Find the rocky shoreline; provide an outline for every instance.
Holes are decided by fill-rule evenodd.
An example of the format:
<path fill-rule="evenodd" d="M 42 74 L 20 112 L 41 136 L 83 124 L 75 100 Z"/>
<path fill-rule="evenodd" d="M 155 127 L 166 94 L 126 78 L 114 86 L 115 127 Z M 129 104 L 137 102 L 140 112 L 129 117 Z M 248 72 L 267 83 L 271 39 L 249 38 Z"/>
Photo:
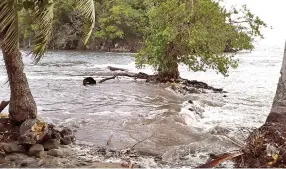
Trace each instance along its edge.
<path fill-rule="evenodd" d="M 37 119 L 29 120 L 20 126 L 11 127 L 9 119 L 6 115 L 1 114 L 0 121 L 1 128 L 0 129 L 0 167 L 5 168 L 18 168 L 22 167 L 35 168 L 72 168 L 76 167 L 85 168 L 138 168 L 143 167 L 140 162 L 142 156 L 132 148 L 128 148 L 120 150 L 109 149 L 108 147 L 94 147 L 90 145 L 77 143 L 75 139 L 74 132 L 70 129 L 66 127 L 58 130 L 54 125 L 45 123 Z M 148 157 L 156 160 L 160 160 L 160 157 L 156 157 L 151 155 Z M 43 132 L 45 133 L 40 139 L 40 137 Z M 39 138 L 39 140 L 34 140 Z"/>

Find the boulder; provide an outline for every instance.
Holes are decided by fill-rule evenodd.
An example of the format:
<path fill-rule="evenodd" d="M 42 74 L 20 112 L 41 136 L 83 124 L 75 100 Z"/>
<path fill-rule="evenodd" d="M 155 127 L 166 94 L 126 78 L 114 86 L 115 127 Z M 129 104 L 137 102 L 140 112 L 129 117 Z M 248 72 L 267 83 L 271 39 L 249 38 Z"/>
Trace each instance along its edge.
<path fill-rule="evenodd" d="M 6 153 L 11 153 L 12 151 L 12 149 L 9 143 L 0 143 L 0 149 L 4 151 Z"/>
<path fill-rule="evenodd" d="M 63 155 L 63 151 L 60 149 L 52 149 L 48 151 L 47 154 L 51 156 L 58 157 L 62 157 Z"/>
<path fill-rule="evenodd" d="M 29 153 L 27 153 L 31 156 L 35 156 L 41 152 L 45 151 L 44 150 L 44 149 L 43 145 L 39 144 L 37 144 L 33 145 L 29 150 Z"/>
<path fill-rule="evenodd" d="M 43 143 L 43 144 L 45 150 L 57 149 L 59 146 L 60 145 L 60 141 L 56 139 L 51 139 Z"/>
<path fill-rule="evenodd" d="M 19 143 L 17 142 L 12 142 L 7 144 L 11 144 L 10 145 L 12 149 L 12 153 L 25 153 L 26 151 L 25 147 L 23 145 L 19 145 Z"/>
<path fill-rule="evenodd" d="M 48 131 L 48 127 L 47 123 L 44 122 L 37 119 L 27 119 L 20 127 L 20 136 L 18 140 L 20 144 L 31 144 L 29 145 L 35 144 L 40 142 L 47 133 Z"/>
<path fill-rule="evenodd" d="M 66 145 L 68 145 L 72 143 L 72 138 L 69 136 L 65 136 L 67 137 L 63 137 L 61 140 L 61 144 Z"/>
<path fill-rule="evenodd" d="M 25 149 L 24 146 L 21 145 L 20 146 L 18 142 L 11 142 L 9 143 L 0 143 L 0 150 L 2 150 L 6 153 L 8 154 L 9 153 L 23 153 L 27 151 Z"/>
<path fill-rule="evenodd" d="M 61 131 L 60 132 L 60 133 L 62 137 L 69 136 L 73 136 L 74 135 L 72 130 L 69 128 L 65 128 Z"/>
<path fill-rule="evenodd" d="M 47 152 L 45 151 L 41 151 L 35 154 L 35 156 L 39 158 L 45 158 L 47 156 Z"/>

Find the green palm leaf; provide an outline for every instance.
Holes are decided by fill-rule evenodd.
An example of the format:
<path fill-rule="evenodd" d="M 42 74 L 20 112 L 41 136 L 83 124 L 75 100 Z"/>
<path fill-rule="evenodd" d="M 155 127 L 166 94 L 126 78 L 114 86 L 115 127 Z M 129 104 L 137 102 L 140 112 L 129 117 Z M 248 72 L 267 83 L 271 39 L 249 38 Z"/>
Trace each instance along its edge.
<path fill-rule="evenodd" d="M 88 28 L 86 32 L 87 32 L 84 39 L 84 44 L 86 44 L 91 34 L 94 27 L 95 21 L 95 8 L 93 0 L 79 0 L 78 9 L 82 12 L 83 16 L 87 19 L 87 23 L 86 24 Z"/>
<path fill-rule="evenodd" d="M 47 4 L 43 4 L 43 2 L 39 1 L 36 4 L 36 6 L 32 13 L 32 15 L 34 18 L 34 23 L 37 27 L 37 30 L 35 31 L 34 46 L 33 53 L 36 63 L 41 59 L 48 47 L 52 33 L 53 12 L 53 3 Z"/>
<path fill-rule="evenodd" d="M 0 31 L 3 37 L 2 46 L 2 50 L 3 50 L 9 54 L 12 54 L 19 49 L 19 42 L 18 23 L 18 18 L 17 11 L 14 6 L 14 0 L 1 0 L 0 3 Z"/>

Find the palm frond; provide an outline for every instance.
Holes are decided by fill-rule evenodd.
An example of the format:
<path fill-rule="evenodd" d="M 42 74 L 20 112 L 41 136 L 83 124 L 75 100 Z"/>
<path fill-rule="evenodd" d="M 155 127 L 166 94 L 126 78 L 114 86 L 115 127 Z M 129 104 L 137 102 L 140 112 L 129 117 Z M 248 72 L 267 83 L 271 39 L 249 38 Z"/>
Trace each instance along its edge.
<path fill-rule="evenodd" d="M 17 11 L 14 6 L 14 0 L 1 0 L 0 3 L 0 31 L 3 37 L 2 46 L 2 50 L 3 50 L 9 54 L 13 54 L 14 52 L 19 50 L 19 42 L 18 23 L 18 18 Z"/>
<path fill-rule="evenodd" d="M 36 63 L 42 58 L 44 54 L 47 49 L 51 38 L 52 32 L 53 12 L 53 3 L 51 3 L 47 5 L 43 5 L 41 1 L 38 1 L 34 10 L 33 11 L 32 15 L 34 19 L 34 25 L 35 23 L 37 29 L 35 32 L 35 37 L 33 43 L 34 45 L 33 54 Z"/>
<path fill-rule="evenodd" d="M 95 24 L 95 8 L 93 0 L 79 0 L 78 9 L 82 12 L 83 16 L 87 19 L 87 23 L 85 23 L 87 26 L 88 27 L 87 32 L 84 39 L 84 44 L 86 44 L 91 34 Z"/>

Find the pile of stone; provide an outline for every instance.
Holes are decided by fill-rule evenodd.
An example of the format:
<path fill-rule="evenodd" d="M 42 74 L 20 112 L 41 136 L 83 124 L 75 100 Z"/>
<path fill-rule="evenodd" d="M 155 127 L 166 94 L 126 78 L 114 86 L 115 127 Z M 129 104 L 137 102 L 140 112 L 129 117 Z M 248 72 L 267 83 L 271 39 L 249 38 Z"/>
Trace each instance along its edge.
<path fill-rule="evenodd" d="M 17 140 L 8 142 L 0 142 L 0 156 L 4 157 L 8 154 L 15 153 L 23 153 L 30 156 L 34 156 L 39 158 L 43 158 L 48 155 L 56 157 L 62 157 L 64 154 L 59 145 L 69 145 L 75 141 L 75 137 L 72 130 L 68 128 L 64 128 L 60 130 L 55 128 L 55 126 L 51 124 L 48 124 L 38 119 L 29 119 L 23 123 L 20 127 L 20 135 Z"/>

